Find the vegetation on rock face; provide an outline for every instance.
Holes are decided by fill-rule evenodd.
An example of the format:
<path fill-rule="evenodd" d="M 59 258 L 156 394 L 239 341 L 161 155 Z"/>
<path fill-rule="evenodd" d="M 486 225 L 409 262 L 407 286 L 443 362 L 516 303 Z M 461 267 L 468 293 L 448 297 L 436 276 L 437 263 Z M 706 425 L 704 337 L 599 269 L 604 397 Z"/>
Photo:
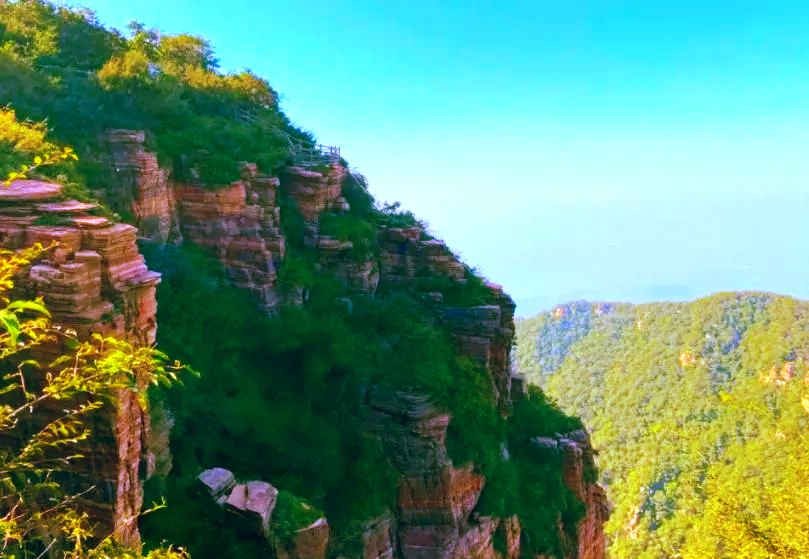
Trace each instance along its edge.
<path fill-rule="evenodd" d="M 179 559 L 187 557 L 183 550 L 158 546 L 145 556 L 138 551 L 119 546 L 120 533 L 99 541 L 87 514 L 80 509 L 81 498 L 89 490 L 74 492 L 67 490 L 65 482 L 83 458 L 83 446 L 93 435 L 90 426 L 98 413 L 122 394 L 131 393 L 145 409 L 148 405 L 147 389 L 155 385 L 168 386 L 178 381 L 177 372 L 185 368 L 161 352 L 149 347 L 134 347 L 127 342 L 95 334 L 90 340 L 79 340 L 73 331 L 50 326 L 51 317 L 42 299 L 28 300 L 15 295 L 15 281 L 37 260 L 56 247 L 37 245 L 16 251 L 0 249 L 0 434 L 3 442 L 0 457 L 0 529 L 2 533 L 2 556 L 14 559 L 61 555 L 67 559 Z M 4 188 L 36 168 L 55 164 L 57 171 L 70 170 L 75 156 L 69 146 L 59 149 L 48 141 L 43 127 L 18 122 L 11 110 L 0 110 L 0 177 L 7 175 L 0 188 Z M 37 352 L 46 346 L 60 357 L 47 364 Z M 30 168 L 23 162 L 31 160 Z"/>
<path fill-rule="evenodd" d="M 638 305 L 575 302 L 518 323 L 518 356 L 522 372 L 558 400 L 565 412 L 581 416 L 593 435 L 594 444 L 600 451 L 601 481 L 606 485 L 615 510 L 607 526 L 611 556 L 640 558 L 687 557 L 806 557 L 809 552 L 806 517 L 809 492 L 803 458 L 809 449 L 805 435 L 809 422 L 809 303 L 767 293 L 724 293 L 693 302 Z"/>
<path fill-rule="evenodd" d="M 125 342 L 96 335 L 89 341 L 81 342 L 73 332 L 50 328 L 50 314 L 40 301 L 13 300 L 6 296 L 14 289 L 14 277 L 45 251 L 40 244 L 20 252 L 0 250 L 0 372 L 0 437 L 4 441 L 0 459 L 0 530 L 3 540 L 2 557 L 25 559 L 58 553 L 69 559 L 111 558 L 115 559 L 140 558 L 142 554 L 116 546 L 111 539 L 93 544 L 94 535 L 88 517 L 78 509 L 81 493 L 66 492 L 61 482 L 82 459 L 82 444 L 93 435 L 88 425 L 96 413 L 122 390 L 137 393 L 142 406 L 148 405 L 144 386 L 175 383 L 179 364 L 171 364 L 165 355 L 151 348 L 135 348 Z M 40 363 L 32 359 L 31 351 L 45 344 L 62 348 L 62 355 L 42 371 Z M 185 552 L 160 547 L 147 554 L 150 559 L 183 559 Z"/>
<path fill-rule="evenodd" d="M 274 318 L 258 314 L 245 294 L 228 286 L 221 270 L 200 251 L 189 247 L 164 249 L 144 246 L 150 266 L 165 273 L 158 291 L 158 336 L 161 347 L 203 373 L 166 397 L 176 419 L 172 441 L 174 468 L 166 486 L 154 481 L 152 500 L 165 490 L 170 508 L 145 517 L 141 524 L 147 541 L 171 541 L 187 546 L 193 557 L 214 557 L 226 549 L 259 550 L 264 542 L 226 536 L 198 522 L 187 522 L 181 510 L 197 473 L 208 466 L 226 467 L 242 478 L 264 479 L 322 509 L 340 537 L 350 536 L 358 523 L 393 508 L 397 474 L 377 443 L 358 434 L 356 427 L 366 386 L 377 385 L 413 389 L 429 395 L 453 413 L 446 444 L 457 466 L 472 461 L 488 478 L 479 507 L 482 514 L 519 515 L 525 524 L 528 547 L 539 552 L 558 549 L 557 516 L 562 513 L 574 525 L 583 510 L 562 483 L 558 456 L 537 456 L 529 439 L 582 428 L 580 422 L 565 415 L 536 388 L 507 421 L 495 410 L 491 379 L 486 369 L 466 358 L 457 358 L 447 332 L 432 324 L 431 309 L 414 294 L 399 291 L 377 298 L 353 295 L 327 275 L 315 275 L 305 308 L 285 308 Z M 216 337 L 197 325 L 216 324 Z M 505 460 L 503 452 L 506 443 L 514 457 Z M 349 295 L 353 303 L 350 308 L 339 301 Z"/>
<path fill-rule="evenodd" d="M 574 522 L 581 511 L 562 482 L 559 457 L 537 456 L 530 439 L 580 427 L 579 423 L 561 413 L 540 391 L 533 390 L 505 419 L 495 407 L 491 378 L 482 365 L 457 355 L 449 332 L 436 322 L 434 303 L 424 302 L 425 292 L 441 292 L 446 305 L 464 307 L 492 303 L 492 296 L 483 279 L 470 268 L 466 283 L 422 273 L 413 289 L 380 289 L 375 297 L 358 294 L 316 268 L 316 252 L 304 245 L 304 221 L 292 197 L 281 191 L 279 201 L 287 252 L 278 275 L 281 290 L 307 288 L 309 295 L 301 308 L 282 308 L 272 317 L 260 312 L 245 293 L 231 287 L 219 265 L 194 246 L 170 247 L 142 246 L 150 267 L 164 273 L 158 292 L 159 347 L 202 373 L 181 390 L 169 389 L 151 395 L 174 419 L 171 446 L 173 469 L 168 478 L 152 478 L 147 485 L 147 501 L 166 496 L 169 507 L 145 516 L 140 523 L 146 545 L 157 557 L 164 540 L 187 548 L 194 557 L 264 556 L 269 542 L 240 533 L 226 517 L 205 517 L 192 485 L 202 469 L 226 467 L 242 479 L 262 479 L 281 489 L 273 523 L 282 537 L 323 511 L 338 538 L 351 539 L 365 520 L 393 508 L 398 475 L 377 441 L 362 435 L 357 423 L 369 386 L 419 391 L 452 414 L 447 445 L 456 466 L 472 462 L 488 479 L 478 508 L 482 514 L 519 515 L 525 528 L 525 550 L 540 553 L 559 549 L 557 519 Z M 313 145 L 313 136 L 293 126 L 277 105 L 277 95 L 265 80 L 251 73 L 219 73 L 212 48 L 202 37 L 161 35 L 134 22 L 126 35 L 102 26 L 90 10 L 57 7 L 42 0 L 0 3 L 0 106 L 11 105 L 15 130 L 32 141 L 0 135 L 0 169 L 10 173 L 20 168 L 35 151 L 59 153 L 55 145 L 74 144 L 81 161 L 52 167 L 45 176 L 67 180 L 83 196 L 106 185 L 100 182 L 101 135 L 108 129 L 147 130 L 147 141 L 176 179 L 216 186 L 238 179 L 238 161 L 256 161 L 262 172 L 275 174 L 292 162 L 291 144 Z M 361 176 L 351 173 L 342 188 L 351 212 L 323 215 L 320 233 L 353 243 L 352 255 L 356 263 L 379 257 L 378 233 L 384 227 L 427 227 L 396 204 L 377 206 Z M 44 127 L 50 128 L 53 145 L 44 143 Z M 159 361 L 164 354 L 148 353 Z"/>
<path fill-rule="evenodd" d="M 293 126 L 277 105 L 277 95 L 268 83 L 252 73 L 220 74 L 209 43 L 200 38 L 187 35 L 161 35 L 137 23 L 130 24 L 128 35 L 103 27 L 90 10 L 58 7 L 42 0 L 0 3 L 0 106 L 11 104 L 20 118 L 48 124 L 54 139 L 74 146 L 81 157 L 79 168 L 91 189 L 102 188 L 97 158 L 101 152 L 100 136 L 107 129 L 149 130 L 151 145 L 174 172 L 174 178 L 213 185 L 226 184 L 238 179 L 238 161 L 254 160 L 267 172 L 277 171 L 289 158 L 291 142 L 311 147 L 315 138 Z"/>

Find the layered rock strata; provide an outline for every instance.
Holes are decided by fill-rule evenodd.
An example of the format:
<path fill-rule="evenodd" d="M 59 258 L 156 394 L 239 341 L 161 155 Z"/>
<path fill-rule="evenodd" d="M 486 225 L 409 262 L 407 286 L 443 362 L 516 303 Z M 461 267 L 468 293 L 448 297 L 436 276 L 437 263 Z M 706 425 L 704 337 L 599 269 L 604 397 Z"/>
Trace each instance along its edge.
<path fill-rule="evenodd" d="M 395 518 L 388 511 L 386 514 L 368 521 L 363 527 L 362 540 L 363 552 L 362 559 L 394 559 L 396 556 L 395 548 L 396 522 Z"/>
<path fill-rule="evenodd" d="M 596 475 L 595 452 L 590 442 L 589 435 L 583 430 L 568 434 L 564 450 L 563 478 L 566 485 L 586 505 L 586 515 L 576 528 L 577 551 L 573 559 L 604 559 L 606 555 L 606 541 L 603 527 L 609 518 L 611 510 L 604 488 L 594 481 Z"/>
<path fill-rule="evenodd" d="M 380 255 L 380 284 L 392 287 L 404 287 L 414 284 L 419 276 L 430 275 L 446 276 L 461 282 L 465 281 L 466 271 L 464 266 L 450 251 L 443 241 L 423 239 L 423 230 L 419 227 L 407 228 L 384 228 L 379 233 Z"/>
<path fill-rule="evenodd" d="M 267 310 L 278 303 L 277 282 L 277 272 L 284 255 L 284 239 L 280 231 L 280 210 L 275 204 L 278 181 L 271 177 L 247 176 L 245 180 L 236 182 L 228 187 L 212 191 L 195 186 L 176 186 L 175 191 L 178 203 L 181 228 L 184 238 L 203 248 L 219 260 L 232 285 L 248 290 Z"/>
<path fill-rule="evenodd" d="M 317 269 L 332 274 L 357 291 L 373 294 L 379 288 L 413 288 L 422 278 L 440 276 L 465 284 L 467 270 L 442 241 L 427 238 L 421 227 L 384 228 L 378 232 L 379 255 L 358 261 L 353 243 L 321 235 L 319 222 L 324 212 L 344 212 L 350 210 L 341 190 L 347 169 L 335 163 L 319 171 L 298 167 L 287 168 L 279 179 L 260 176 L 254 164 L 242 164 L 242 180 L 213 191 L 195 185 L 167 185 L 166 203 L 148 202 L 168 179 L 155 171 L 154 161 L 144 149 L 142 136 L 121 131 L 112 134 L 111 160 L 134 173 L 127 188 L 141 224 L 144 216 L 157 224 L 155 232 L 146 236 L 164 243 L 175 230 L 219 259 L 232 283 L 251 291 L 267 310 L 278 304 L 277 275 L 285 254 L 278 199 L 278 186 L 295 201 L 304 221 L 304 244 L 318 253 Z M 402 473 L 397 494 L 396 514 L 370 522 L 363 533 L 363 554 L 367 559 L 387 557 L 424 558 L 518 557 L 520 553 L 520 527 L 517 518 L 497 519 L 472 515 L 486 480 L 470 464 L 455 468 L 447 454 L 445 440 L 450 417 L 418 394 L 393 392 L 377 387 L 369 389 L 366 409 L 357 426 L 383 441 L 391 458 Z M 459 353 L 480 361 L 490 373 L 497 407 L 505 416 L 513 400 L 525 397 L 525 382 L 520 376 L 513 378 L 509 358 L 514 332 L 514 303 L 499 286 L 489 284 L 490 305 L 468 308 L 443 307 L 440 292 L 425 296 L 436 304 L 436 320 L 447 327 Z M 560 526 L 560 536 L 583 558 L 603 558 L 603 534 L 600 527 L 606 515 L 603 491 L 597 484 L 584 482 L 584 472 L 593 465 L 589 442 L 551 440 L 556 451 L 565 453 L 565 482 L 588 506 L 587 518 L 577 527 Z M 319 557 L 328 531 L 322 524 L 304 528 L 292 547 L 278 552 L 285 556 Z"/>
<path fill-rule="evenodd" d="M 325 171 L 320 172 L 300 167 L 287 167 L 281 177 L 284 190 L 294 199 L 304 219 L 310 223 L 316 223 L 319 216 L 324 212 L 330 209 L 338 209 L 347 210 L 347 202 L 341 196 L 343 183 L 347 174 L 346 168 L 336 163 L 328 166 Z"/>
<path fill-rule="evenodd" d="M 278 303 L 277 277 L 285 252 L 285 241 L 281 232 L 280 211 L 277 201 L 279 179 L 260 174 L 255 164 L 241 163 L 241 180 L 228 185 L 210 188 L 173 182 L 168 171 L 159 166 L 156 155 L 145 147 L 146 134 L 142 131 L 124 130 L 110 130 L 104 135 L 106 152 L 100 157 L 107 187 L 102 194 L 113 208 L 123 215 L 132 216 L 140 231 L 141 239 L 160 245 L 175 244 L 188 241 L 202 247 L 219 261 L 233 285 L 250 291 L 263 307 L 270 309 Z M 343 179 L 341 174 L 335 173 L 333 177 L 325 181 L 331 192 L 336 188 L 331 182 Z"/>
<path fill-rule="evenodd" d="M 405 559 L 466 557 L 463 545 L 471 540 L 465 534 L 477 528 L 469 523 L 470 516 L 484 485 L 484 477 L 473 471 L 472 463 L 458 469 L 453 466 L 446 449 L 446 433 L 450 418 L 449 414 L 440 410 L 422 395 L 375 388 L 370 391 L 367 398 L 368 404 L 360 427 L 384 443 L 386 452 L 402 475 L 397 491 L 397 524 L 396 537 L 400 556 Z"/>
<path fill-rule="evenodd" d="M 177 215 L 176 202 L 168 171 L 160 167 L 155 153 L 145 149 L 146 134 L 142 131 L 122 130 L 109 130 L 105 135 L 106 150 L 99 155 L 102 171 L 102 179 L 107 187 L 102 194 L 114 210 L 124 215 L 132 215 L 142 237 L 152 242 L 178 244 L 182 242 Z"/>
<path fill-rule="evenodd" d="M 603 526 L 609 518 L 610 509 L 605 490 L 594 480 L 596 475 L 595 452 L 591 445 L 588 434 L 581 430 L 565 434 L 558 434 L 554 437 L 540 438 L 534 439 L 534 444 L 561 455 L 563 463 L 562 477 L 564 483 L 586 507 L 585 517 L 575 526 L 565 525 L 559 518 L 559 533 L 565 552 L 562 558 L 547 557 L 547 559 L 604 559 L 606 555 L 606 542 Z"/>
<path fill-rule="evenodd" d="M 15 250 L 38 243 L 55 247 L 18 279 L 17 296 L 25 298 L 43 297 L 55 327 L 75 330 L 81 339 L 86 339 L 92 334 L 113 335 L 137 345 L 152 345 L 156 336 L 156 307 L 155 290 L 161 275 L 148 270 L 136 247 L 136 229 L 130 225 L 112 223 L 105 218 L 86 214 L 95 206 L 62 199 L 61 186 L 37 181 L 21 180 L 0 191 L 0 247 Z M 114 403 L 90 418 L 95 435 L 82 449 L 86 459 L 77 462 L 70 483 L 70 489 L 83 492 L 84 508 L 100 525 L 99 536 L 113 534 L 118 541 L 137 546 L 139 539 L 136 519 L 142 507 L 142 495 L 139 465 L 147 450 L 149 419 L 140 407 L 136 395 L 129 391 L 121 391 Z M 61 353 L 61 346 L 38 346 L 34 356 L 47 363 Z"/>
<path fill-rule="evenodd" d="M 334 276 L 350 287 L 364 293 L 373 294 L 379 283 L 379 270 L 377 262 L 372 256 L 359 260 L 355 257 L 353 244 L 349 241 L 340 241 L 336 239 L 320 236 L 317 245 L 319 254 L 318 269 Z"/>
<path fill-rule="evenodd" d="M 486 366 L 492 378 L 496 403 L 501 412 L 507 414 L 511 404 L 511 386 L 512 376 L 510 358 L 510 351 L 515 329 L 514 324 L 515 305 L 509 296 L 504 294 L 500 286 L 493 284 L 487 284 L 494 304 L 474 307 L 444 307 L 440 309 L 441 321 L 448 327 L 455 342 L 457 352 L 477 360 Z"/>

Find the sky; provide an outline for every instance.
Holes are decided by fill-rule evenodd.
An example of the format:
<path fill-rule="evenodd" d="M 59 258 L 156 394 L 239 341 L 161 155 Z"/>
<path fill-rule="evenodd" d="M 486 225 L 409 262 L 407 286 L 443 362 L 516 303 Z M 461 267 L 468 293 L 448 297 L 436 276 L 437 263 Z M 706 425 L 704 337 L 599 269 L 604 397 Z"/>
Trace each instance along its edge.
<path fill-rule="evenodd" d="M 210 40 L 225 72 L 249 68 L 265 77 L 282 96 L 282 109 L 299 125 L 314 132 L 323 144 L 339 146 L 346 160 L 369 179 L 371 192 L 381 201 L 397 201 L 429 223 L 432 232 L 515 298 L 522 317 L 575 298 L 630 301 L 688 300 L 719 291 L 753 289 L 809 298 L 809 6 L 805 1 L 505 1 L 299 1 L 84 0 L 104 24 L 119 28 L 134 19 L 167 33 L 196 33 Z"/>

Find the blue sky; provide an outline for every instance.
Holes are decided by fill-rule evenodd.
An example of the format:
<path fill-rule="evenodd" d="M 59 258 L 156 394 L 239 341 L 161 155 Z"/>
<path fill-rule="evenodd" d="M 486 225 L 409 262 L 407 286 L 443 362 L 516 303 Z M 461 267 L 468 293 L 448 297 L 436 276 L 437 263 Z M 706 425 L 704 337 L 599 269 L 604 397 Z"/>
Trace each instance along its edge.
<path fill-rule="evenodd" d="M 317 134 L 322 143 L 339 145 L 345 157 L 369 178 L 372 191 L 379 200 L 398 201 L 428 221 L 433 231 L 515 297 L 522 315 L 570 298 L 644 300 L 693 298 L 719 290 L 758 289 L 809 298 L 809 126 L 809 2 L 675 2 L 621 1 L 514 2 L 233 1 L 204 3 L 185 0 L 90 0 L 82 3 L 96 10 L 103 23 L 120 28 L 133 18 L 168 33 L 191 32 L 210 39 L 225 71 L 248 67 L 266 77 L 283 96 L 283 107 L 294 121 Z"/>

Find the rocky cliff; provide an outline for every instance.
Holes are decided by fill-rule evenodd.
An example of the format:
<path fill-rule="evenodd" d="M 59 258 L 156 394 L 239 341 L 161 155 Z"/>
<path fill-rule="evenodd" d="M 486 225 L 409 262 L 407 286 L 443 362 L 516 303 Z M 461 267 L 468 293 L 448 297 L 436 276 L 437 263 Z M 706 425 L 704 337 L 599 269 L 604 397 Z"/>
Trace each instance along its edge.
<path fill-rule="evenodd" d="M 95 206 L 64 198 L 60 185 L 35 181 L 16 181 L 9 188 L 0 190 L 0 247 L 13 250 L 39 243 L 46 247 L 56 244 L 46 257 L 31 268 L 16 286 L 24 298 L 43 297 L 52 314 L 54 327 L 75 330 L 84 340 L 94 333 L 114 336 L 139 345 L 153 345 L 156 334 L 156 305 L 155 290 L 161 275 L 148 270 L 136 245 L 136 228 L 88 214 Z M 137 546 L 139 539 L 136 519 L 143 505 L 140 463 L 148 454 L 149 416 L 142 411 L 133 392 L 121 392 L 113 406 L 92 417 L 94 435 L 85 451 L 85 459 L 78 462 L 70 487 L 83 495 L 83 509 L 102 526 L 102 534 L 114 533 L 119 541 Z M 38 348 L 37 357 L 43 361 L 50 361 L 60 353 L 61 345 L 54 344 Z"/>
<path fill-rule="evenodd" d="M 322 234 L 319 220 L 325 212 L 340 214 L 351 209 L 341 190 L 347 171 L 336 161 L 320 172 L 289 166 L 280 178 L 261 175 L 255 165 L 242 164 L 242 180 L 214 189 L 173 182 L 144 144 L 144 134 L 127 130 L 109 132 L 105 171 L 109 186 L 104 195 L 110 206 L 139 226 L 141 239 L 160 244 L 193 243 L 218 260 L 232 285 L 248 290 L 260 307 L 269 312 L 283 302 L 297 303 L 281 293 L 278 276 L 285 263 L 286 246 L 279 200 L 280 187 L 294 200 L 303 219 L 305 246 L 317 252 L 316 268 L 337 277 L 360 293 L 373 294 L 379 289 L 413 290 L 424 277 L 441 278 L 463 286 L 469 279 L 467 270 L 442 241 L 429 238 L 419 227 L 382 226 L 377 233 L 378 252 L 357 259 L 351 242 Z M 487 480 L 474 463 L 453 464 L 446 444 L 451 415 L 423 393 L 368 385 L 355 429 L 379 441 L 399 474 L 394 510 L 365 523 L 361 539 L 364 558 L 438 559 L 513 558 L 521 556 L 521 528 L 519 518 L 484 516 L 476 510 Z M 119 335 L 142 345 L 155 342 L 155 287 L 161 276 L 147 270 L 136 246 L 136 227 L 86 215 L 92 206 L 60 199 L 59 186 L 20 180 L 0 198 L 0 243 L 13 249 L 36 242 L 59 242 L 47 260 L 33 267 L 22 287 L 31 295 L 44 294 L 56 322 L 75 329 L 84 337 L 94 332 Z M 469 307 L 445 305 L 441 292 L 430 292 L 424 296 L 433 309 L 432 320 L 450 333 L 457 355 L 468 357 L 488 370 L 496 410 L 508 417 L 514 399 L 524 398 L 521 380 L 513 379 L 509 356 L 514 334 L 514 303 L 500 286 L 485 285 L 487 304 Z M 148 463 L 149 418 L 124 394 L 106 425 L 115 438 L 115 447 L 100 445 L 93 459 L 93 481 L 107 489 L 95 495 L 96 516 L 123 541 L 134 543 L 139 539 L 135 518 L 142 505 L 140 462 Z M 605 557 L 601 527 L 608 513 L 604 494 L 587 473 L 594 468 L 593 451 L 585 434 L 560 435 L 553 445 L 564 458 L 563 482 L 587 508 L 585 519 L 571 527 L 558 522 L 567 558 L 590 559 Z M 271 480 L 246 480 L 238 485 L 230 471 L 210 469 L 199 478 L 208 494 L 223 512 L 250 519 L 252 531 L 272 538 L 269 521 L 277 502 Z M 302 527 L 283 545 L 273 545 L 278 557 L 316 558 L 341 553 L 338 543 L 330 543 L 328 520 L 321 517 Z"/>

